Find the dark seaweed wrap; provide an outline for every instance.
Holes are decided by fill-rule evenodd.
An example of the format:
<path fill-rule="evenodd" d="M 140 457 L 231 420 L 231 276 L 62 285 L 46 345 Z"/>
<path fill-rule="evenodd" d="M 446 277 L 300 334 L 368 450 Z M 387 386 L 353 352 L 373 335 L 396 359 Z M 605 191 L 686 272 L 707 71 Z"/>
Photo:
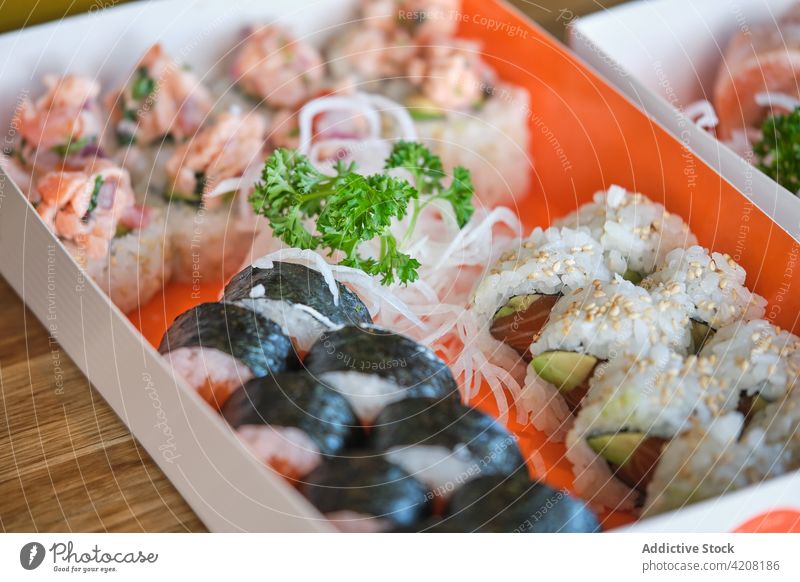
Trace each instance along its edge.
<path fill-rule="evenodd" d="M 324 277 L 317 271 L 301 265 L 275 261 L 272 269 L 263 269 L 251 266 L 234 276 L 224 290 L 223 301 L 233 302 L 250 298 L 251 289 L 261 284 L 265 290 L 264 299 L 282 301 L 288 304 L 299 304 L 312 308 L 337 325 L 372 323 L 368 310 L 356 294 L 338 282 L 339 298 L 338 305 L 334 304 L 334 298 Z"/>
<path fill-rule="evenodd" d="M 458 398 L 458 388 L 449 368 L 433 351 L 409 338 L 371 325 L 350 326 L 324 333 L 308 352 L 303 365 L 313 374 L 317 375 L 329 372 L 355 372 L 376 375 L 406 389 L 406 397 Z"/>
<path fill-rule="evenodd" d="M 159 352 L 163 354 L 181 348 L 199 347 L 216 349 L 234 357 L 247 366 L 256 377 L 283 372 L 297 365 L 297 357 L 289 337 L 283 333 L 279 325 L 245 308 L 230 304 L 220 303 L 204 303 L 193 308 L 177 317 L 167 330 L 159 346 Z"/>
<path fill-rule="evenodd" d="M 524 470 L 512 477 L 495 475 L 479 477 L 466 483 L 452 495 L 447 515 L 440 523 L 430 526 L 429 531 L 470 532 L 542 533 L 583 533 L 599 531 L 599 524 L 596 516 L 584 503 L 562 490 L 556 490 L 542 483 L 532 481 Z"/>
<path fill-rule="evenodd" d="M 266 425 L 298 428 L 305 432 L 315 443 L 323 455 L 337 455 L 347 447 L 359 444 L 363 436 L 363 430 L 347 399 L 334 390 L 325 386 L 303 371 L 297 371 L 251 380 L 233 393 L 222 408 L 221 414 L 234 429 L 244 425 Z"/>
<path fill-rule="evenodd" d="M 347 510 L 384 519 L 396 527 L 408 527 L 430 515 L 430 501 L 424 486 L 399 467 L 388 462 L 381 456 L 358 456 L 349 458 L 339 457 L 329 459 L 305 478 L 300 491 L 324 514 Z"/>
<path fill-rule="evenodd" d="M 426 398 L 412 398 L 393 403 L 385 407 L 375 421 L 371 435 L 372 446 L 378 451 L 385 452 L 394 447 L 427 446 L 441 446 L 454 450 L 459 447 L 462 459 L 466 448 L 475 464 L 469 475 L 486 474 L 510 475 L 525 465 L 515 438 L 496 420 L 477 409 L 466 406 L 454 400 L 434 400 Z"/>

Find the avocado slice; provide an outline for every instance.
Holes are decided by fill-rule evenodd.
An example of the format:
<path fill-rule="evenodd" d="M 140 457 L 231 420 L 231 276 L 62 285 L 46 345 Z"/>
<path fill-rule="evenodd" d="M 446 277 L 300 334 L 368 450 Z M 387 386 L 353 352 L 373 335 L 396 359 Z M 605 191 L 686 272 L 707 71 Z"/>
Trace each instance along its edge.
<path fill-rule="evenodd" d="M 622 274 L 623 279 L 627 280 L 637 286 L 643 279 L 643 275 L 639 272 L 631 269 L 627 269 L 623 275 Z"/>
<path fill-rule="evenodd" d="M 640 444 L 646 439 L 646 435 L 642 433 L 630 432 L 606 434 L 587 438 L 587 443 L 592 450 L 611 464 L 618 466 L 624 466 L 633 456 Z"/>
<path fill-rule="evenodd" d="M 406 106 L 412 119 L 419 121 L 425 121 L 442 119 L 446 116 L 444 110 L 428 98 L 421 95 L 415 95 L 410 97 L 406 101 Z"/>
<path fill-rule="evenodd" d="M 692 343 L 695 353 L 699 353 L 706 341 L 710 339 L 715 332 L 708 324 L 694 320 L 691 320 L 691 333 Z"/>
<path fill-rule="evenodd" d="M 496 312 L 493 318 L 495 320 L 512 315 L 518 312 L 527 310 L 531 305 L 542 296 L 537 294 L 533 294 L 531 295 L 521 295 L 512 297 L 507 303 Z"/>
<path fill-rule="evenodd" d="M 554 385 L 562 392 L 568 392 L 583 384 L 598 363 L 598 359 L 592 356 L 573 352 L 558 351 L 544 352 L 533 359 L 531 363 L 537 374 L 544 380 Z"/>

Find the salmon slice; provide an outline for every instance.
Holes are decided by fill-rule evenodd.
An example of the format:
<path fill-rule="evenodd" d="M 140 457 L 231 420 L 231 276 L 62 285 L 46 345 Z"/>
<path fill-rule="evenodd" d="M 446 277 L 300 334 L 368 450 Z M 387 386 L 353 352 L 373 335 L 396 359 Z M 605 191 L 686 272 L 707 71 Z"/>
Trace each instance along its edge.
<path fill-rule="evenodd" d="M 773 24 L 742 30 L 730 41 L 718 73 L 714 90 L 714 103 L 719 120 L 718 135 L 721 139 L 730 139 L 737 130 L 758 129 L 770 110 L 756 103 L 756 96 L 763 92 L 781 93 L 800 98 L 800 85 L 797 80 L 800 69 L 800 4 L 786 14 L 777 27 Z"/>

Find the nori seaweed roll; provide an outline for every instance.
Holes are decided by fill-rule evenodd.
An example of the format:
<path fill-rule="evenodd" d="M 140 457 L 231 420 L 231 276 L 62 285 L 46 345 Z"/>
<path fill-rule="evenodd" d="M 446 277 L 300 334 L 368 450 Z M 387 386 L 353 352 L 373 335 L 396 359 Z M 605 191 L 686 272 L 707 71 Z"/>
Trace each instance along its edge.
<path fill-rule="evenodd" d="M 319 272 L 302 265 L 275 261 L 272 268 L 267 269 L 250 266 L 236 275 L 225 288 L 222 301 L 233 302 L 253 310 L 280 324 L 284 332 L 295 340 L 299 350 L 307 351 L 323 332 L 344 325 L 356 325 L 362 323 L 373 323 L 368 310 L 356 294 L 342 284 L 337 282 L 338 298 L 334 298 L 328 284 Z"/>
<path fill-rule="evenodd" d="M 359 444 L 363 435 L 363 429 L 348 402 L 342 395 L 319 382 L 305 371 L 296 371 L 251 380 L 234 392 L 227 400 L 221 411 L 224 418 L 236 431 L 238 436 L 260 460 L 289 479 L 296 479 L 309 473 L 321 463 L 324 456 L 337 455 L 347 447 Z"/>
<path fill-rule="evenodd" d="M 183 378 L 212 406 L 221 407 L 233 391 L 252 378 L 283 372 L 297 365 L 297 358 L 291 341 L 276 323 L 240 306 L 222 303 L 203 303 L 189 310 L 177 317 L 167 330 L 159 346 L 159 352 L 167 358 L 176 373 Z"/>
<path fill-rule="evenodd" d="M 583 502 L 563 491 L 554 489 L 542 483 L 533 481 L 521 473 L 513 477 L 497 475 L 481 476 L 467 483 L 453 495 L 447 515 L 438 525 L 434 525 L 427 531 L 452 532 L 519 533 L 590 533 L 598 531 L 600 526 L 596 516 Z"/>
<path fill-rule="evenodd" d="M 457 400 L 437 400 L 425 398 L 411 398 L 388 405 L 376 419 L 371 436 L 372 447 L 384 454 L 388 460 L 403 468 L 426 485 L 434 497 L 447 498 L 467 481 L 482 475 L 496 474 L 510 475 L 525 465 L 515 439 L 500 423 L 477 409 L 462 405 Z"/>
<path fill-rule="evenodd" d="M 424 486 L 401 468 L 389 462 L 381 456 L 358 456 L 349 458 L 341 457 L 331 458 L 307 476 L 301 488 L 302 493 L 342 532 L 380 532 L 402 527 L 409 527 L 430 515 L 430 501 Z"/>
<path fill-rule="evenodd" d="M 430 349 L 404 336 L 370 325 L 363 324 L 358 326 L 350 326 L 324 333 L 307 354 L 304 364 L 308 371 L 347 397 L 359 417 L 365 425 L 369 425 L 386 405 L 406 398 L 423 397 L 441 399 L 458 397 L 458 387 L 447 365 Z"/>

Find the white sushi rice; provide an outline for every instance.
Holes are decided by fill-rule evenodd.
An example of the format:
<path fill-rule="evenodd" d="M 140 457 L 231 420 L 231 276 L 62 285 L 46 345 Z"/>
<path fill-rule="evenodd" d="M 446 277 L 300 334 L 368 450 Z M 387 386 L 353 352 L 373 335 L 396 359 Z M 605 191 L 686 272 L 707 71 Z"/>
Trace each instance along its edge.
<path fill-rule="evenodd" d="M 616 276 L 611 282 L 595 281 L 585 287 L 576 289 L 564 295 L 554 306 L 548 322 L 529 349 L 534 357 L 546 351 L 565 351 L 589 354 L 602 360 L 607 360 L 620 355 L 644 355 L 655 345 L 664 344 L 684 354 L 691 343 L 688 314 L 691 306 L 688 296 L 684 293 L 680 284 L 652 295 L 646 290 Z"/>
<path fill-rule="evenodd" d="M 593 202 L 585 204 L 572 213 L 554 222 L 555 227 L 585 228 L 593 237 L 601 242 L 606 253 L 608 267 L 616 273 L 624 274 L 627 269 L 645 275 L 651 273 L 671 250 L 696 244 L 697 240 L 681 217 L 670 213 L 662 205 L 651 200 L 642 194 L 630 192 L 615 184 L 605 191 L 595 193 Z"/>
<path fill-rule="evenodd" d="M 754 320 L 749 322 L 737 322 L 721 328 L 704 346 L 699 355 L 712 359 L 715 365 L 715 375 L 728 380 L 735 389 L 749 396 L 759 395 L 769 401 L 777 400 L 793 386 L 797 383 L 797 377 L 800 370 L 800 338 L 771 324 L 765 320 Z"/>
<path fill-rule="evenodd" d="M 115 238 L 111 241 L 109 255 L 103 260 L 87 260 L 84 252 L 70 243 L 64 243 L 68 250 L 85 268 L 90 277 L 96 281 L 100 287 L 121 311 L 128 313 L 150 300 L 172 277 L 172 260 L 170 246 L 165 243 L 164 218 L 159 208 L 151 208 L 149 223 L 144 229 L 133 231 L 123 236 Z"/>
<path fill-rule="evenodd" d="M 296 348 L 304 352 L 308 351 L 324 332 L 340 327 L 315 310 L 306 306 L 278 300 L 262 298 L 243 299 L 234 303 L 257 313 L 278 324 L 284 333 L 293 339 Z"/>
<path fill-rule="evenodd" d="M 657 467 L 647 490 L 647 499 L 642 513 L 645 517 L 680 508 L 692 503 L 711 498 L 754 484 L 783 472 L 782 446 L 765 444 L 763 432 L 759 430 L 750 431 L 742 440 L 738 440 L 745 420 L 740 413 L 731 412 L 716 418 L 712 423 L 695 422 L 689 431 L 670 441 L 664 448 Z"/>
<path fill-rule="evenodd" d="M 322 463 L 322 458 L 319 449 L 313 440 L 303 431 L 297 428 L 266 425 L 245 425 L 239 427 L 236 431 L 238 437 L 253 454 L 257 459 L 288 479 L 293 480 L 308 474 Z"/>
<path fill-rule="evenodd" d="M 786 470 L 795 470 L 800 469 L 800 389 L 794 388 L 781 399 L 768 405 L 754 416 L 747 429 L 747 434 L 753 431 L 763 431 L 766 444 L 783 446 L 786 456 Z"/>
<path fill-rule="evenodd" d="M 604 264 L 602 246 L 587 233 L 566 228 L 561 229 L 553 228 L 546 229 L 536 228 L 527 239 L 515 241 L 511 248 L 505 252 L 481 281 L 474 293 L 472 308 L 480 323 L 489 324 L 494 314 L 514 296 L 538 294 L 558 294 L 565 290 L 588 285 L 593 280 L 610 281 L 611 274 Z"/>
<path fill-rule="evenodd" d="M 408 473 L 423 483 L 437 497 L 447 498 L 459 487 L 469 480 L 478 476 L 481 471 L 480 463 L 475 460 L 463 444 L 452 449 L 444 446 L 421 445 L 392 447 L 384 454 L 388 461 L 401 467 Z"/>
<path fill-rule="evenodd" d="M 191 204 L 175 202 L 169 205 L 167 213 L 170 241 L 173 251 L 173 272 L 175 280 L 182 283 L 196 283 L 200 281 L 217 282 L 234 274 L 238 271 L 252 244 L 253 232 L 241 221 L 238 212 L 238 205 L 228 203 L 212 210 L 208 210 Z"/>
<path fill-rule="evenodd" d="M 570 431 L 567 436 L 567 448 L 566 457 L 571 463 L 574 476 L 573 484 L 577 494 L 585 500 L 590 507 L 596 511 L 601 511 L 607 509 L 628 511 L 634 508 L 638 494 L 615 477 L 606 461 L 600 457 L 590 448 L 585 439 L 578 438 L 576 433 Z"/>
<path fill-rule="evenodd" d="M 763 317 L 767 301 L 764 298 L 750 291 L 745 285 L 746 271 L 728 255 L 710 251 L 696 245 L 685 249 L 678 248 L 671 251 L 657 270 L 642 282 L 642 286 L 650 289 L 673 282 L 682 283 L 694 306 L 689 317 L 717 329 L 740 319 L 751 320 Z"/>
<path fill-rule="evenodd" d="M 402 400 L 406 397 L 406 388 L 399 386 L 392 382 L 374 374 L 366 374 L 356 371 L 325 372 L 318 377 L 321 381 L 346 397 L 359 419 L 366 424 L 371 424 L 382 410 L 389 404 Z"/>
<path fill-rule="evenodd" d="M 660 345 L 653 348 L 648 355 L 638 358 L 618 358 L 602 365 L 592 376 L 589 389 L 570 435 L 573 442 L 593 436 L 627 431 L 645 433 L 649 436 L 670 439 L 687 428 L 691 418 L 706 423 L 722 411 L 736 408 L 738 401 L 736 395 L 732 398 L 724 380 L 713 376 L 714 369 L 709 361 L 692 356 L 686 357 L 674 353 L 666 346 Z"/>
<path fill-rule="evenodd" d="M 210 404 L 215 407 L 221 406 L 234 391 L 254 377 L 250 369 L 236 358 L 213 348 L 203 347 L 182 347 L 164 354 L 176 375 L 183 378 L 193 390 L 197 392 Z"/>
<path fill-rule="evenodd" d="M 528 149 L 530 137 L 529 127 L 530 97 L 525 89 L 509 85 L 499 85 L 480 110 L 467 112 L 449 111 L 446 118 L 414 122 L 421 142 L 441 157 L 445 169 L 449 172 L 455 166 L 462 166 L 470 170 L 475 190 L 475 198 L 483 205 L 490 207 L 524 197 L 528 193 L 533 165 Z"/>

